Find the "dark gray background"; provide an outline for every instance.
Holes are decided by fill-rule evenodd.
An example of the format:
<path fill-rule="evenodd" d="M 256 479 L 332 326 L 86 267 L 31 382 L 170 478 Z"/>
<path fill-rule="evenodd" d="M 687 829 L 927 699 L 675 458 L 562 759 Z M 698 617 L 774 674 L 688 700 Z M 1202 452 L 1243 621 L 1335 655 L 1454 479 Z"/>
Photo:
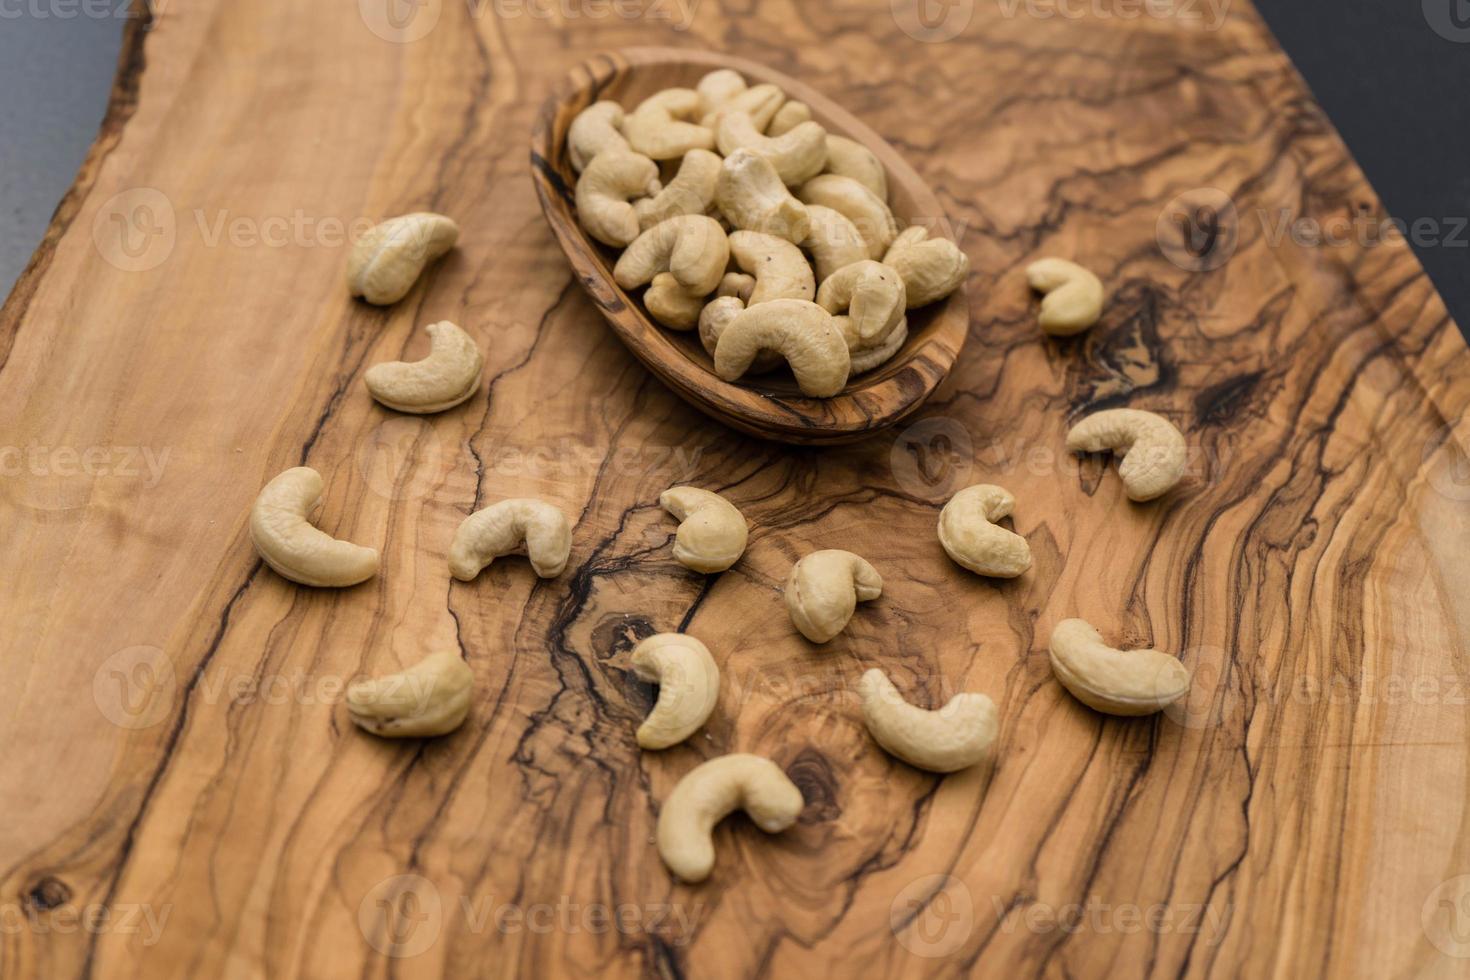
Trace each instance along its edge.
<path fill-rule="evenodd" d="M 1411 242 L 1462 329 L 1470 329 L 1470 229 L 1463 225 L 1470 217 L 1470 54 L 1470 0 L 1257 0 L 1257 5 L 1327 111 L 1393 216 L 1428 230 Z M 0 0 L 0 292 L 7 293 L 43 234 L 54 207 L 69 186 L 104 114 L 126 14 L 124 0 L 82 4 L 39 0 Z"/>

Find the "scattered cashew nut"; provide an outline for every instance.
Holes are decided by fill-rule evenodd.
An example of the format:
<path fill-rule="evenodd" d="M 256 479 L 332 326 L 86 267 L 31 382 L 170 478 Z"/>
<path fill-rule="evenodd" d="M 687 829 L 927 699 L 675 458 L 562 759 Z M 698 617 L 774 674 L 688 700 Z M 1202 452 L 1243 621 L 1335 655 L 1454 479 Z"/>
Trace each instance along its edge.
<path fill-rule="evenodd" d="M 377 550 L 334 538 L 309 523 L 307 515 L 320 504 L 324 481 L 316 470 L 304 466 L 287 469 L 269 482 L 260 492 L 253 505 L 250 517 L 250 536 L 261 558 L 279 574 L 292 581 L 310 586 L 343 587 L 359 583 L 373 576 L 380 565 Z"/>
<path fill-rule="evenodd" d="M 615 247 L 625 247 L 637 238 L 640 232 L 639 218 L 631 199 L 654 194 L 658 184 L 658 167 L 651 158 L 632 151 L 612 149 L 598 154 L 588 165 L 576 183 L 575 198 L 578 220 L 585 230 L 600 242 Z"/>
<path fill-rule="evenodd" d="M 1159 711 L 1184 695 L 1190 686 L 1190 673 L 1177 658 L 1153 649 L 1119 650 L 1106 645 L 1098 631 L 1082 619 L 1068 619 L 1057 624 L 1050 637 L 1050 660 L 1055 676 L 1074 697 L 1097 711 L 1120 716 L 1139 716 Z"/>
<path fill-rule="evenodd" d="M 711 759 L 694 768 L 678 782 L 663 805 L 657 821 L 656 840 L 660 856 L 671 872 L 688 883 L 704 881 L 712 870 L 715 858 L 712 836 L 714 826 L 735 809 L 744 809 L 754 823 L 767 833 L 779 833 L 794 824 L 806 804 L 800 791 L 779 766 L 765 757 L 748 754 L 731 754 Z"/>
<path fill-rule="evenodd" d="M 660 685 L 656 703 L 637 731 L 637 742 L 641 748 L 651 750 L 664 749 L 684 741 L 706 722 L 716 706 L 719 689 L 719 670 L 706 645 L 692 636 L 680 633 L 666 633 L 648 636 L 636 646 L 631 655 L 631 665 L 638 679 Z"/>
<path fill-rule="evenodd" d="M 791 194 L 769 161 L 750 150 L 737 150 L 725 158 L 717 182 L 715 199 L 718 209 L 733 227 L 773 235 L 795 243 L 803 241 L 810 232 L 810 219 L 807 208 Z"/>
<path fill-rule="evenodd" d="M 723 162 L 719 156 L 709 151 L 696 149 L 685 155 L 675 176 L 655 196 L 634 202 L 634 207 L 641 230 L 645 230 L 668 218 L 680 215 L 701 215 L 707 212 L 714 201 L 716 186 Z"/>
<path fill-rule="evenodd" d="M 374 365 L 365 372 L 364 381 L 373 398 L 390 409 L 413 414 L 429 414 L 449 409 L 471 398 L 477 392 L 483 364 L 483 356 L 472 338 L 452 322 L 442 321 L 426 327 L 431 339 L 430 353 L 422 360 L 411 362 L 387 362 Z"/>
<path fill-rule="evenodd" d="M 882 578 L 866 560 L 848 551 L 832 549 L 816 551 L 800 559 L 793 567 L 786 584 L 784 598 L 793 623 L 806 638 L 815 643 L 825 643 L 843 630 L 854 613 L 857 602 L 874 600 L 882 594 Z"/>
<path fill-rule="evenodd" d="M 798 188 L 797 198 L 807 205 L 821 205 L 841 213 L 851 221 L 867 245 L 867 257 L 874 260 L 881 259 L 898 233 L 895 218 L 885 202 L 866 186 L 853 178 L 832 174 L 823 174 L 812 178 Z"/>
<path fill-rule="evenodd" d="M 473 672 L 457 652 L 443 651 L 429 656 L 404 671 L 352 684 L 345 695 L 350 719 L 365 730 L 382 737 L 428 737 L 446 734 L 458 728 L 468 714 L 473 686 Z"/>
<path fill-rule="evenodd" d="M 735 315 L 719 335 L 714 356 L 715 372 L 724 380 L 733 381 L 745 374 L 761 350 L 776 351 L 789 364 L 802 393 L 810 397 L 829 397 L 840 392 L 847 381 L 851 360 L 846 341 L 828 313 L 813 302 L 790 299 L 780 299 L 752 306 Z"/>
<path fill-rule="evenodd" d="M 1091 452 L 1111 451 L 1122 456 L 1118 469 L 1126 495 L 1132 500 L 1140 502 L 1157 498 L 1175 486 L 1183 474 L 1187 459 L 1186 443 L 1181 432 L 1165 418 L 1147 411 L 1123 408 L 1100 411 L 1089 416 L 1072 427 L 1067 436 L 1067 448 L 1071 451 Z"/>
<path fill-rule="evenodd" d="M 417 212 L 389 219 L 368 230 L 353 246 L 349 255 L 347 277 L 351 294 L 375 305 L 388 305 L 396 302 L 408 293 L 428 263 L 448 252 L 458 240 L 459 228 L 452 219 L 435 213 Z"/>
<path fill-rule="evenodd" d="M 921 226 L 913 226 L 900 233 L 886 252 L 882 262 L 898 271 L 905 283 L 908 309 L 927 305 L 949 295 L 962 285 L 969 270 L 969 257 L 956 245 L 947 239 L 929 238 L 927 230 Z"/>
<path fill-rule="evenodd" d="M 552 505 L 533 498 L 510 498 L 495 503 L 472 514 L 462 522 L 456 532 L 449 554 L 449 566 L 452 576 L 462 581 L 471 581 L 498 557 L 509 554 L 526 554 L 537 575 L 543 578 L 555 577 L 563 571 L 569 558 L 571 538 L 569 522 L 561 510 Z"/>
<path fill-rule="evenodd" d="M 747 522 L 735 506 L 719 494 L 691 486 L 678 486 L 665 491 L 660 497 L 660 505 L 680 522 L 673 550 L 675 560 L 686 567 L 701 573 L 715 573 L 725 571 L 738 560 L 746 546 L 748 531 Z"/>
<path fill-rule="evenodd" d="M 693 89 L 673 88 L 654 93 L 623 119 L 623 135 L 633 150 L 655 160 L 677 159 L 694 149 L 712 150 L 715 144 L 714 131 L 689 120 L 699 113 L 700 97 Z"/>
<path fill-rule="evenodd" d="M 574 169 L 580 174 L 597 155 L 605 150 L 628 150 L 629 146 L 620 131 L 625 111 L 615 102 L 605 100 L 594 103 L 578 113 L 568 128 L 566 139 L 568 157 Z"/>
<path fill-rule="evenodd" d="M 1038 322 L 1043 331 L 1052 336 L 1068 336 L 1076 334 L 1094 325 L 1100 318 L 1104 295 L 1102 284 L 1096 275 L 1080 265 L 1060 258 L 1045 258 L 1028 265 L 1026 272 L 1030 287 L 1045 294 L 1041 306 Z"/>
<path fill-rule="evenodd" d="M 816 288 L 812 268 L 799 248 L 783 238 L 754 231 L 738 230 L 730 234 L 728 239 L 731 257 L 740 269 L 755 277 L 755 286 L 747 301 L 747 305 L 753 305 L 777 299 L 795 299 L 812 301 Z"/>
<path fill-rule="evenodd" d="M 671 272 L 677 283 L 689 292 L 702 296 L 714 291 L 727 268 L 729 256 L 726 232 L 714 219 L 701 215 L 682 215 L 665 220 L 641 233 L 620 256 L 613 270 L 615 282 L 626 290 L 648 283 L 660 272 Z"/>
<path fill-rule="evenodd" d="M 1014 497 L 1001 487 L 989 484 L 977 484 L 960 490 L 946 504 L 941 512 L 938 524 L 938 537 L 944 549 L 956 563 L 977 574 L 1000 578 L 1015 578 L 1031 567 L 1032 559 L 1027 541 L 1019 535 L 998 526 L 995 522 L 1009 515 L 1014 505 Z"/>
<path fill-rule="evenodd" d="M 738 149 L 748 149 L 768 160 L 786 185 L 795 186 L 803 183 L 820 173 L 826 161 L 826 131 L 819 123 L 809 121 L 799 124 L 782 135 L 774 137 L 764 135 L 748 112 L 731 111 L 720 113 L 716 134 L 718 147 L 721 153 L 728 156 Z"/>
<path fill-rule="evenodd" d="M 873 668 L 865 672 L 860 683 L 864 721 L 869 732 L 884 750 L 916 768 L 939 773 L 955 772 L 978 763 L 986 756 L 998 733 L 998 713 L 992 700 L 983 694 L 967 692 L 956 694 L 942 709 L 925 710 L 907 702 L 881 669 Z"/>

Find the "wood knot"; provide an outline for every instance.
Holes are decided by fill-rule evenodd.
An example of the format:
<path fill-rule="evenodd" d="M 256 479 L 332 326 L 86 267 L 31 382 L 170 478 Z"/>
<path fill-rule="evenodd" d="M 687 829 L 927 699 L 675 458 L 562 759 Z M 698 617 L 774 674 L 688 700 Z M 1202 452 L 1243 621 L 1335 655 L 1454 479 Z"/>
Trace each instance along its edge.
<path fill-rule="evenodd" d="M 29 907 L 37 911 L 48 911 L 68 903 L 72 896 L 71 889 L 61 880 L 48 874 L 40 879 L 26 891 L 24 900 Z"/>
<path fill-rule="evenodd" d="M 606 616 L 592 629 L 592 648 L 595 656 L 600 660 L 606 661 L 625 653 L 630 653 L 635 646 L 645 638 L 654 634 L 658 631 L 647 618 L 635 615 L 616 614 Z"/>
<path fill-rule="evenodd" d="M 838 782 L 827 758 L 813 748 L 806 748 L 786 768 L 787 775 L 802 793 L 805 803 L 800 819 L 802 824 L 813 824 L 834 820 L 841 815 L 841 808 L 838 802 Z"/>

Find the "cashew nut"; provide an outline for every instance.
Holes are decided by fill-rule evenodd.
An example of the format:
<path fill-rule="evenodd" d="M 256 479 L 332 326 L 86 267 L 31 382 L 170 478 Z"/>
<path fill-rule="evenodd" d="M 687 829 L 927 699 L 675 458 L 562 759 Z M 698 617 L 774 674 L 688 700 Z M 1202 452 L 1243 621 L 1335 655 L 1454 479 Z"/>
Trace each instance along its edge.
<path fill-rule="evenodd" d="M 766 136 L 748 112 L 726 111 L 719 114 L 716 136 L 719 151 L 727 157 L 738 149 L 748 149 L 767 159 L 773 166 L 782 181 L 789 186 L 799 185 L 820 173 L 826 161 L 826 130 L 817 122 L 804 122 L 778 137 Z"/>
<path fill-rule="evenodd" d="M 727 272 L 722 278 L 716 292 L 716 297 L 735 297 L 740 299 L 743 303 L 748 305 L 750 298 L 754 292 L 756 281 L 755 277 L 744 273 L 732 272 Z"/>
<path fill-rule="evenodd" d="M 715 371 L 723 380 L 734 381 L 746 373 L 761 350 L 776 351 L 789 364 L 801 391 L 811 397 L 829 397 L 840 392 L 847 380 L 851 363 L 847 343 L 827 312 L 815 303 L 791 299 L 779 299 L 752 306 L 735 315 L 719 335 L 714 356 Z"/>
<path fill-rule="evenodd" d="M 729 234 L 730 255 L 741 270 L 754 276 L 756 284 L 746 304 L 753 305 L 779 299 L 812 300 L 816 288 L 811 267 L 802 253 L 796 246 L 782 238 L 753 231 L 740 230 Z"/>
<path fill-rule="evenodd" d="M 495 503 L 472 514 L 462 522 L 456 532 L 449 554 L 449 566 L 452 576 L 462 581 L 471 581 L 498 557 L 509 554 L 526 554 L 537 575 L 543 578 L 555 577 L 563 571 L 569 558 L 571 537 L 570 526 L 564 514 L 555 506 L 533 498 L 510 498 Z"/>
<path fill-rule="evenodd" d="M 700 340 L 705 350 L 713 357 L 717 349 L 719 337 L 734 317 L 745 309 L 746 303 L 737 296 L 722 296 L 710 301 L 701 311 L 698 324 Z M 770 371 L 784 363 L 781 355 L 773 351 L 761 350 L 744 373 L 758 374 Z"/>
<path fill-rule="evenodd" d="M 747 83 L 739 73 L 730 69 L 719 69 L 705 74 L 696 85 L 696 91 L 700 98 L 700 112 L 702 116 L 708 116 L 731 99 L 747 90 Z"/>
<path fill-rule="evenodd" d="M 696 325 L 704 305 L 704 297 L 690 292 L 681 287 L 671 273 L 664 272 L 655 276 L 644 295 L 644 304 L 648 311 L 659 323 L 676 330 L 690 330 Z"/>
<path fill-rule="evenodd" d="M 648 636 L 636 646 L 631 655 L 632 668 L 639 679 L 660 685 L 656 703 L 637 731 L 637 742 L 642 749 L 655 750 L 667 748 L 685 740 L 709 718 L 717 703 L 719 688 L 719 670 L 706 645 L 692 636 L 679 633 L 666 633 Z"/>
<path fill-rule="evenodd" d="M 647 156 L 627 150 L 610 149 L 598 154 L 582 173 L 575 186 L 575 198 L 578 220 L 585 230 L 600 242 L 615 247 L 625 247 L 638 237 L 640 230 L 639 218 L 631 199 L 655 193 L 658 183 L 658 166 Z"/>
<path fill-rule="evenodd" d="M 978 693 L 959 693 L 939 710 L 925 710 L 908 703 L 881 669 L 873 668 L 865 672 L 860 683 L 863 716 L 869 733 L 887 752 L 915 767 L 933 772 L 948 773 L 963 769 L 982 761 L 995 740 L 999 727 L 996 707 L 989 697 Z"/>
<path fill-rule="evenodd" d="M 783 91 L 777 85 L 764 83 L 736 93 L 704 114 L 699 121 L 702 125 L 717 131 L 719 123 L 725 114 L 744 112 L 749 115 L 756 126 L 764 130 L 786 98 Z"/>
<path fill-rule="evenodd" d="M 725 571 L 738 560 L 746 546 L 748 530 L 744 517 L 736 507 L 719 494 L 691 486 L 678 486 L 665 491 L 660 497 L 660 505 L 680 522 L 673 550 L 675 560 L 696 572 L 715 573 Z"/>
<path fill-rule="evenodd" d="M 692 121 L 699 113 L 699 96 L 693 89 L 671 88 L 656 93 L 641 102 L 623 121 L 623 134 L 632 149 L 655 160 L 677 159 L 694 149 L 712 150 L 715 144 L 714 131 Z"/>
<path fill-rule="evenodd" d="M 800 559 L 793 567 L 786 584 L 784 598 L 793 623 L 806 638 L 815 643 L 825 643 L 843 630 L 854 613 L 857 602 L 873 600 L 881 595 L 882 579 L 866 559 L 847 551 L 833 549 L 816 551 Z"/>
<path fill-rule="evenodd" d="M 865 344 L 888 336 L 903 317 L 906 306 L 906 292 L 904 282 L 895 270 L 876 261 L 862 260 L 840 268 L 824 279 L 816 297 L 817 303 L 834 315 L 846 312 L 849 316 L 858 339 Z"/>
<path fill-rule="evenodd" d="M 704 215 L 714 202 L 716 184 L 722 167 L 722 159 L 710 151 L 695 149 L 685 155 L 675 176 L 656 196 L 635 202 L 633 206 L 641 229 L 645 230 L 668 218 L 680 215 Z"/>
<path fill-rule="evenodd" d="M 725 158 L 717 181 L 715 200 L 720 211 L 735 228 L 755 231 L 776 236 L 795 243 L 801 242 L 810 233 L 810 220 L 807 208 L 792 196 L 769 161 L 749 150 L 737 150 Z"/>
<path fill-rule="evenodd" d="M 641 233 L 620 256 L 614 268 L 614 280 L 626 290 L 648 283 L 660 272 L 671 272 L 677 283 L 690 293 L 705 296 L 716 288 L 728 265 L 729 253 L 726 233 L 716 220 L 703 215 L 681 215 L 666 220 Z"/>
<path fill-rule="evenodd" d="M 422 360 L 411 362 L 387 362 L 374 365 L 365 372 L 364 381 L 373 398 L 389 408 L 412 414 L 428 414 L 446 410 L 471 398 L 477 391 L 483 363 L 481 352 L 468 334 L 452 322 L 442 321 L 426 327 L 431 339 L 430 353 Z"/>
<path fill-rule="evenodd" d="M 707 879 L 715 860 L 712 836 L 714 826 L 734 809 L 744 809 L 754 823 L 767 833 L 779 833 L 794 824 L 806 804 L 799 789 L 772 760 L 751 754 L 730 754 L 706 761 L 689 772 L 676 785 L 660 811 L 656 831 L 657 848 L 664 863 L 678 878 L 693 884 Z"/>
<path fill-rule="evenodd" d="M 849 138 L 829 133 L 826 139 L 828 155 L 823 172 L 853 178 L 874 193 L 881 200 L 886 202 L 888 197 L 886 172 L 879 160 L 867 147 Z"/>
<path fill-rule="evenodd" d="M 969 267 L 969 258 L 957 245 L 943 238 L 929 239 L 927 230 L 921 226 L 912 226 L 898 235 L 883 258 L 883 262 L 896 270 L 905 282 L 908 309 L 924 306 L 947 296 L 964 283 Z"/>
<path fill-rule="evenodd" d="M 898 233 L 895 218 L 885 202 L 860 182 L 852 178 L 833 174 L 825 174 L 814 177 L 800 186 L 797 193 L 798 198 L 807 205 L 821 205 L 841 213 L 851 221 L 867 245 L 867 257 L 874 260 L 881 259 Z"/>
<path fill-rule="evenodd" d="M 1123 408 L 1100 411 L 1087 417 L 1072 427 L 1067 436 L 1067 448 L 1071 451 L 1091 452 L 1111 451 L 1122 456 L 1118 469 L 1126 495 L 1132 500 L 1141 502 L 1157 498 L 1175 486 L 1184 472 L 1187 454 L 1185 440 L 1180 431 L 1165 418 L 1147 411 Z"/>
<path fill-rule="evenodd" d="M 596 102 L 579 112 L 568 128 L 566 139 L 568 157 L 574 169 L 580 174 L 597 155 L 605 150 L 628 150 L 629 146 L 620 131 L 624 116 L 623 108 L 615 102 L 605 100 Z"/>
<path fill-rule="evenodd" d="M 345 695 L 350 719 L 364 730 L 383 737 L 428 737 L 446 734 L 458 728 L 468 714 L 473 686 L 473 672 L 457 652 L 443 651 L 429 656 L 404 671 L 352 684 Z"/>
<path fill-rule="evenodd" d="M 323 482 L 319 473 L 310 467 L 294 467 L 279 474 L 261 490 L 253 505 L 250 518 L 250 536 L 261 558 L 279 574 L 292 581 L 311 586 L 342 587 L 353 585 L 372 577 L 378 569 L 379 557 L 377 550 L 334 538 L 309 523 L 307 515 L 321 503 Z"/>
<path fill-rule="evenodd" d="M 765 128 L 766 135 L 775 137 L 783 135 L 802 123 L 812 120 L 812 113 L 809 106 L 804 102 L 793 100 L 784 103 L 775 113 Z"/>
<path fill-rule="evenodd" d="M 821 283 L 838 269 L 869 258 L 867 245 L 857 227 L 843 214 L 822 205 L 807 205 L 806 209 L 810 219 L 810 233 L 799 244 L 811 254 L 814 263 L 817 281 Z M 914 306 L 910 298 L 909 306 Z"/>
<path fill-rule="evenodd" d="M 1068 619 L 1057 624 L 1050 637 L 1050 660 L 1055 676 L 1074 697 L 1097 711 L 1120 716 L 1138 716 L 1158 711 L 1182 697 L 1190 687 L 1190 672 L 1174 657 L 1153 649 L 1123 651 L 1107 646 L 1098 631 L 1082 619 Z"/>
<path fill-rule="evenodd" d="M 849 317 L 834 317 L 834 321 L 844 333 L 845 338 L 849 341 L 851 362 L 850 377 L 867 372 L 885 363 L 893 357 L 906 341 L 908 337 L 907 318 L 902 318 L 886 337 L 882 337 L 872 346 L 853 345 L 849 329 L 842 324 Z M 855 330 L 850 332 L 855 335 Z"/>
<path fill-rule="evenodd" d="M 1045 294 L 1041 306 L 1038 322 L 1043 331 L 1053 336 L 1068 336 L 1076 334 L 1094 325 L 1100 317 L 1103 301 L 1103 287 L 1097 276 L 1081 266 L 1061 258 L 1045 258 L 1028 265 L 1026 272 L 1030 287 Z"/>
<path fill-rule="evenodd" d="M 960 490 L 947 503 L 941 512 L 938 524 L 938 537 L 944 549 L 955 562 L 972 572 L 989 577 L 1012 578 L 1021 575 L 1030 567 L 1032 560 L 1027 541 L 1019 535 L 998 526 L 995 522 L 1009 515 L 1014 505 L 1013 496 L 1001 487 L 988 484 L 978 484 Z"/>
<path fill-rule="evenodd" d="M 374 305 L 388 305 L 396 302 L 408 293 L 427 264 L 449 251 L 457 241 L 459 230 L 453 219 L 435 213 L 419 212 L 388 219 L 368 230 L 353 246 L 349 255 L 347 275 L 351 295 L 357 296 Z"/>

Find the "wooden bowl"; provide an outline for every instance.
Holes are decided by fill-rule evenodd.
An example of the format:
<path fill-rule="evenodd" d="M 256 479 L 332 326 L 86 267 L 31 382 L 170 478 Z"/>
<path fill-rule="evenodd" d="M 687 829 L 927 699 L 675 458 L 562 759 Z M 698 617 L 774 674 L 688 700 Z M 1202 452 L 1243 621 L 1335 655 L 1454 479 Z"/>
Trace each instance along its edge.
<path fill-rule="evenodd" d="M 942 301 L 909 313 L 909 338 L 895 356 L 877 369 L 854 377 L 839 395 L 821 400 L 802 396 L 788 370 L 744 377 L 736 384 L 719 379 L 695 331 L 680 332 L 661 327 L 646 314 L 637 299 L 616 286 L 611 273 L 619 253 L 586 236 L 576 219 L 573 193 L 576 177 L 565 152 L 566 131 L 576 114 L 596 100 L 613 100 L 629 109 L 655 91 L 673 86 L 693 87 L 704 74 L 721 67 L 740 72 L 751 85 L 768 81 L 779 85 L 790 98 L 807 102 L 816 120 L 833 133 L 844 135 L 872 149 L 887 170 L 890 204 L 902 227 L 916 220 L 944 229 L 942 206 L 917 173 L 877 134 L 813 88 L 758 63 L 708 52 L 666 48 L 633 48 L 598 57 L 574 70 L 561 92 L 547 99 L 532 134 L 531 169 L 543 212 L 581 283 L 626 346 L 673 391 L 708 415 L 745 433 L 790 444 L 829 445 L 855 441 L 895 423 L 917 410 L 949 372 L 968 334 L 968 309 L 963 288 Z"/>

